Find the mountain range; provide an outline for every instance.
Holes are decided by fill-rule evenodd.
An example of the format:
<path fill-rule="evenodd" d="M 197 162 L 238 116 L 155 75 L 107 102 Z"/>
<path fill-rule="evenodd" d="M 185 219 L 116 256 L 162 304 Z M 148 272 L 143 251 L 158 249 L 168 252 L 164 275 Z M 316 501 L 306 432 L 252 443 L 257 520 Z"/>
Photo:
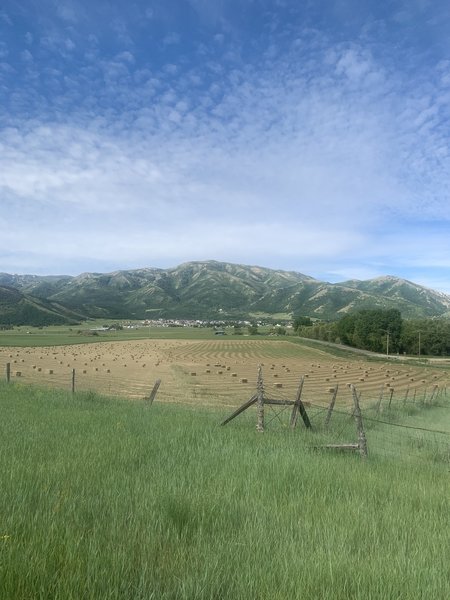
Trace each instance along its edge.
<path fill-rule="evenodd" d="M 75 323 L 87 318 L 124 319 L 152 319 L 163 318 L 196 319 L 240 319 L 277 317 L 277 315 L 299 315 L 328 320 L 336 319 L 351 311 L 372 308 L 398 308 L 404 318 L 450 316 L 450 296 L 393 276 L 387 276 L 363 281 L 351 280 L 340 283 L 327 283 L 301 273 L 214 261 L 188 262 L 170 269 L 150 268 L 117 271 L 109 273 L 86 273 L 76 276 L 49 276 L 0 274 L 0 325 Z"/>

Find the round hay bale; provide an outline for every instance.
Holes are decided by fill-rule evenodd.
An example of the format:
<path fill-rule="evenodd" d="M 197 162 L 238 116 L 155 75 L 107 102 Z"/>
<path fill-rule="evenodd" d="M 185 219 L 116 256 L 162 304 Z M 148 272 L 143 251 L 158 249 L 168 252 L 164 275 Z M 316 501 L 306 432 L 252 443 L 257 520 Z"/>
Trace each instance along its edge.
<path fill-rule="evenodd" d="M 278 382 L 276 383 L 275 384 L 275 388 L 282 388 L 282 386 L 283 384 L 279 382 Z"/>
<path fill-rule="evenodd" d="M 190 375 L 192 376 L 196 376 L 196 372 L 191 372 Z"/>
<path fill-rule="evenodd" d="M 233 377 L 237 377 L 237 373 L 232 373 L 231 376 Z"/>
<path fill-rule="evenodd" d="M 209 370 L 208 368 L 206 371 L 207 374 L 210 374 L 211 372 L 210 368 Z"/>
<path fill-rule="evenodd" d="M 335 388 L 331 387 L 329 388 L 328 389 L 328 393 L 333 393 L 335 390 Z"/>
<path fill-rule="evenodd" d="M 54 373 L 53 369 L 46 369 L 46 374 L 49 374 L 50 375 Z"/>
<path fill-rule="evenodd" d="M 20 371 L 16 371 L 15 374 L 16 377 L 20 377 L 22 376 L 22 372 Z"/>
<path fill-rule="evenodd" d="M 248 383 L 248 379 L 246 378 L 241 378 L 240 382 L 243 383 Z"/>

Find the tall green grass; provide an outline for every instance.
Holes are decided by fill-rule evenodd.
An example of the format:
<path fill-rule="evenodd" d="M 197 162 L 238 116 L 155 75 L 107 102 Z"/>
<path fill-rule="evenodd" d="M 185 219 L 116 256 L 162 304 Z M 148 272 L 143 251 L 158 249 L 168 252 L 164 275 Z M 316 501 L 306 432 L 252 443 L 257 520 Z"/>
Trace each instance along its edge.
<path fill-rule="evenodd" d="M 448 467 L 439 463 L 417 464 L 374 457 L 362 462 L 357 455 L 326 454 L 312 450 L 310 434 L 304 430 L 272 430 L 260 435 L 243 418 L 223 428 L 217 426 L 224 414 L 155 403 L 150 409 L 143 404 L 102 398 L 91 394 L 68 394 L 0 384 L 0 597 L 7 599 L 159 599 L 297 599 L 447 599 L 450 595 L 448 572 Z"/>

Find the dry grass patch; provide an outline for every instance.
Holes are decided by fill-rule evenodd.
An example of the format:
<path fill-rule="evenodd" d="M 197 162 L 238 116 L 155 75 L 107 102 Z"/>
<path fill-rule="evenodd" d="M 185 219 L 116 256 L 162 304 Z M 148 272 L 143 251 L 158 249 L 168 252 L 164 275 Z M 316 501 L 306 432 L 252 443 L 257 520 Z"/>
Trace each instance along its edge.
<path fill-rule="evenodd" d="M 94 343 L 60 347 L 20 348 L 0 348 L 0 368 L 4 374 L 6 362 L 20 361 L 21 381 L 65 388 L 70 388 L 73 367 L 77 373 L 76 388 L 136 398 L 142 398 L 149 393 L 156 378 L 163 381 L 157 397 L 160 401 L 217 406 L 234 406 L 248 399 L 255 390 L 258 364 L 263 364 L 266 392 L 270 396 L 288 399 L 294 397 L 301 376 L 305 376 L 304 399 L 321 404 L 329 402 L 330 390 L 339 384 L 341 401 L 346 399 L 348 384 L 353 383 L 362 394 L 362 400 L 376 398 L 383 389 L 395 388 L 395 393 L 404 395 L 409 388 L 446 387 L 450 382 L 448 371 L 436 368 L 387 363 L 371 363 L 360 357 L 351 360 L 330 355 L 325 350 L 306 347 L 289 341 L 257 340 L 148 340 Z"/>

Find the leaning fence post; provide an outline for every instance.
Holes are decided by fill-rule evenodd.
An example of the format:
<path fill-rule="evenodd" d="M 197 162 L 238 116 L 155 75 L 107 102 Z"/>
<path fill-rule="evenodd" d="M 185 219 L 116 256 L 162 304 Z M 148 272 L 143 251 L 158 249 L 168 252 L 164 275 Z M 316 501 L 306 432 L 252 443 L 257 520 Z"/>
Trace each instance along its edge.
<path fill-rule="evenodd" d="M 409 393 L 410 388 L 409 385 L 408 385 L 405 395 L 403 402 L 404 406 L 406 404 Z"/>
<path fill-rule="evenodd" d="M 394 391 L 394 389 L 391 389 L 390 392 L 390 396 L 388 405 L 388 409 L 392 408 L 391 407 L 391 404 Z"/>
<path fill-rule="evenodd" d="M 325 421 L 325 428 L 328 428 L 331 417 L 333 411 L 337 396 L 338 390 L 338 386 L 337 384 L 334 390 L 333 395 L 327 413 Z"/>
<path fill-rule="evenodd" d="M 264 432 L 264 387 L 262 373 L 262 369 L 261 364 L 258 369 L 257 394 L 257 424 L 256 428 L 258 432 Z"/>
<path fill-rule="evenodd" d="M 366 437 L 364 430 L 362 417 L 360 408 L 358 395 L 355 386 L 351 385 L 353 399 L 355 408 L 354 409 L 354 415 L 358 433 L 358 445 L 360 456 L 365 459 L 368 455 Z"/>
<path fill-rule="evenodd" d="M 71 384 L 72 394 L 76 393 L 75 392 L 75 370 L 73 367 L 72 372 L 72 382 Z"/>
<path fill-rule="evenodd" d="M 158 390 L 161 383 L 161 379 L 157 379 L 151 392 L 149 398 L 148 396 L 148 401 L 150 405 L 152 404 L 156 396 L 156 394 Z"/>
<path fill-rule="evenodd" d="M 438 390 L 439 386 L 437 385 L 435 385 L 430 398 L 429 400 L 429 404 L 432 404 L 436 396 L 436 401 L 437 399 Z"/>
<path fill-rule="evenodd" d="M 428 390 L 427 385 L 425 388 L 424 395 L 421 402 L 422 404 L 426 404 L 427 392 Z"/>
<path fill-rule="evenodd" d="M 6 380 L 8 384 L 10 381 L 10 371 L 11 373 L 10 366 L 11 366 L 9 362 L 7 363 L 6 364 Z"/>
<path fill-rule="evenodd" d="M 302 391 L 304 383 L 304 376 L 302 376 L 299 384 L 291 415 L 290 423 L 290 427 L 293 428 L 296 426 L 299 411 L 307 428 L 310 428 L 311 426 L 310 422 L 305 410 L 304 405 L 301 399 Z"/>

